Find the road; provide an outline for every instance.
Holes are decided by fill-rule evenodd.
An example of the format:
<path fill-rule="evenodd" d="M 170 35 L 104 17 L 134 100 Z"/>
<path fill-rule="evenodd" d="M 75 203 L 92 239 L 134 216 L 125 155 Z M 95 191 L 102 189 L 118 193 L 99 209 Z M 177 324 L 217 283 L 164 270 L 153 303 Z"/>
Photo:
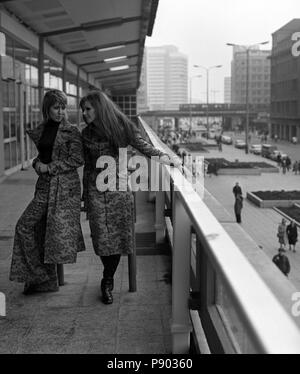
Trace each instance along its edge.
<path fill-rule="evenodd" d="M 299 160 L 300 160 L 300 143 L 296 144 L 292 144 L 292 143 L 287 141 L 279 140 L 276 143 L 273 139 L 268 138 L 267 142 L 264 142 L 269 144 L 276 145 L 279 151 L 280 150 L 286 154 L 290 157 L 292 161 Z M 240 139 L 245 140 L 245 133 L 237 134 L 235 136 L 233 132 L 224 132 L 224 135 L 228 135 L 232 137 L 234 139 L 232 140 Z M 261 144 L 261 140 L 260 137 L 257 137 L 252 134 L 251 135 L 251 140 L 249 144 L 249 146 L 252 144 Z"/>

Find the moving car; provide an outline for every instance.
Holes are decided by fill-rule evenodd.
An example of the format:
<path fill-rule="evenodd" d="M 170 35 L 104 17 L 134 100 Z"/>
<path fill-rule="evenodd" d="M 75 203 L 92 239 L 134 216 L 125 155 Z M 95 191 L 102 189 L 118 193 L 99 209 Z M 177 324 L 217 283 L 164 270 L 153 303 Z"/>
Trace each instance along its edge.
<path fill-rule="evenodd" d="M 243 140 L 237 139 L 235 142 L 235 148 L 244 149 L 245 149 L 246 145 L 245 141 Z"/>
<path fill-rule="evenodd" d="M 230 136 L 222 135 L 221 140 L 223 144 L 232 144 L 232 138 Z"/>
<path fill-rule="evenodd" d="M 262 145 L 260 144 L 254 144 L 250 146 L 249 152 L 257 155 L 260 155 L 262 150 Z"/>

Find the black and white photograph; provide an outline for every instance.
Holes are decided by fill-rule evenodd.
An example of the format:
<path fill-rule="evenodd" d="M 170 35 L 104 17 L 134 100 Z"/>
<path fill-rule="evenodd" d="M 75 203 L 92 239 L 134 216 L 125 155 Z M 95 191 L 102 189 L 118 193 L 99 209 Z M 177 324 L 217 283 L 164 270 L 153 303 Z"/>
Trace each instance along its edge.
<path fill-rule="evenodd" d="M 99 368 L 143 372 L 155 369 L 192 369 L 201 358 L 212 356 L 300 354 L 300 175 L 300 3 L 296 0 L 0 0 L 0 357 L 91 356 L 102 361 Z"/>

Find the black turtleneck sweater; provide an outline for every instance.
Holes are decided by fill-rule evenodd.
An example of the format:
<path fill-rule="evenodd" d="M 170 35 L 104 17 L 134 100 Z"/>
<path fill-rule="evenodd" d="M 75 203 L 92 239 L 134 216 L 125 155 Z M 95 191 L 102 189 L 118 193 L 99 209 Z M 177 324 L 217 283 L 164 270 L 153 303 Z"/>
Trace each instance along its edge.
<path fill-rule="evenodd" d="M 52 153 L 53 147 L 57 133 L 58 129 L 60 123 L 52 120 L 49 120 L 49 121 L 45 123 L 45 126 L 43 131 L 38 145 L 39 157 L 40 161 L 46 164 L 50 163 L 52 160 Z"/>

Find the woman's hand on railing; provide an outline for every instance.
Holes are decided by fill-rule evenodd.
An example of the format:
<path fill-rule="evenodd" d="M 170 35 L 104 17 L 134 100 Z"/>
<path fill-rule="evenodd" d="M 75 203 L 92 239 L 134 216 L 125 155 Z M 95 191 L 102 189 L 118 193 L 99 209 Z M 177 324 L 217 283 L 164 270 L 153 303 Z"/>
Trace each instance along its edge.
<path fill-rule="evenodd" d="M 171 167 L 175 167 L 182 171 L 182 160 L 178 158 L 173 157 L 173 158 L 167 155 L 164 155 L 160 157 L 160 163 L 171 166 Z"/>

